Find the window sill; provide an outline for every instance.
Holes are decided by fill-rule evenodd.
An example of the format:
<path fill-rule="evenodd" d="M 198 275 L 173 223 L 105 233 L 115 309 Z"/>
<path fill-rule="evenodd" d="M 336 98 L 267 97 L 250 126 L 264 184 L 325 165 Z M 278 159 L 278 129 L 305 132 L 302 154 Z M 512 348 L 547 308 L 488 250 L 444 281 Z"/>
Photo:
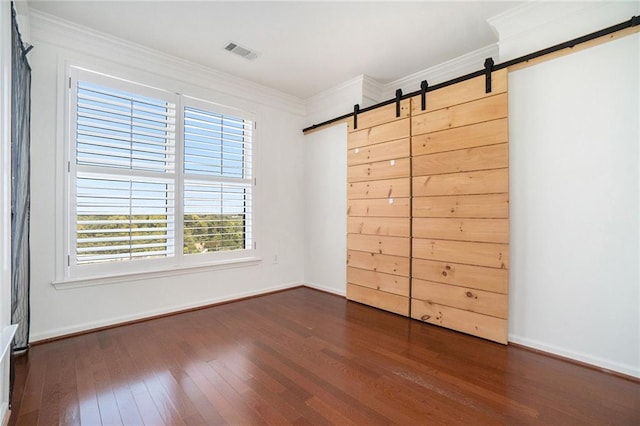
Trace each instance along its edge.
<path fill-rule="evenodd" d="M 103 285 L 142 280 L 197 273 L 214 270 L 219 270 L 252 266 L 259 264 L 263 260 L 259 257 L 248 257 L 239 259 L 223 261 L 212 263 L 192 265 L 187 265 L 141 272 L 85 277 L 79 277 L 53 281 L 51 283 L 56 290 L 61 290 Z"/>

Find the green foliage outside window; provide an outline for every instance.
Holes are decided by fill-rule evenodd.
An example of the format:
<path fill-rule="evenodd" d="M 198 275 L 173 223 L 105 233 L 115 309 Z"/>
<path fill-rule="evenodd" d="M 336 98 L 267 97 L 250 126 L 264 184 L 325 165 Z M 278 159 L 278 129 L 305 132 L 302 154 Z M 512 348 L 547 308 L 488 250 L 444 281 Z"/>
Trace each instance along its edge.
<path fill-rule="evenodd" d="M 148 253 L 148 257 L 165 256 L 167 249 L 167 215 L 77 215 L 77 250 L 79 260 L 88 256 L 117 255 L 122 254 L 122 259 L 129 259 L 128 253 L 141 255 L 135 257 L 147 257 L 142 253 Z M 240 250 L 245 248 L 245 216 L 241 214 L 184 214 L 184 254 L 193 254 L 232 250 Z"/>
<path fill-rule="evenodd" d="M 245 248 L 245 220 L 244 215 L 238 214 L 184 214 L 184 254 L 190 254 L 219 251 L 236 250 Z"/>

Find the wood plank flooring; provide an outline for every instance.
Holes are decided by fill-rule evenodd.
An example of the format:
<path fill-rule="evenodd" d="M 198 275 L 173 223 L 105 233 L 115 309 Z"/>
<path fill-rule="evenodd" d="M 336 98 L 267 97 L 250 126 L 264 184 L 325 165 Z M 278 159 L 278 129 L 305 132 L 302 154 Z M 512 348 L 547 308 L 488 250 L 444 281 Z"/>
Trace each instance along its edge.
<path fill-rule="evenodd" d="M 640 425 L 640 383 L 510 346 L 504 346 L 409 319 L 306 288 L 297 289 L 37 345 L 17 361 L 17 377 L 10 425 L 84 425 L 307 424 L 371 425 L 376 424 L 542 424 L 546 425 L 599 424 Z"/>

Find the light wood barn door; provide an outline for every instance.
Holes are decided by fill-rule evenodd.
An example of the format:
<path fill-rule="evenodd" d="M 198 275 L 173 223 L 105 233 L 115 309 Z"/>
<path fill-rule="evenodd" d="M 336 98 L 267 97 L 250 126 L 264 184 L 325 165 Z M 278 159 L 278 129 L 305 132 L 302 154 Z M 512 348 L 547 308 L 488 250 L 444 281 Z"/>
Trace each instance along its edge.
<path fill-rule="evenodd" d="M 394 104 L 357 115 L 358 126 L 354 129 L 353 120 L 349 124 L 347 165 L 348 192 L 347 227 L 347 298 L 362 303 L 409 317 L 410 277 L 410 216 L 411 212 L 410 173 L 411 164 L 410 153 L 410 99 L 401 103 L 400 116 L 396 118 L 396 108 Z"/>
<path fill-rule="evenodd" d="M 442 326 L 502 343 L 507 343 L 509 240 L 508 130 L 507 121 L 507 70 L 492 73 L 492 91 L 485 94 L 485 76 L 480 77 L 427 93 L 425 111 L 421 109 L 421 96 L 411 98 L 412 204 L 412 243 L 411 318 Z"/>

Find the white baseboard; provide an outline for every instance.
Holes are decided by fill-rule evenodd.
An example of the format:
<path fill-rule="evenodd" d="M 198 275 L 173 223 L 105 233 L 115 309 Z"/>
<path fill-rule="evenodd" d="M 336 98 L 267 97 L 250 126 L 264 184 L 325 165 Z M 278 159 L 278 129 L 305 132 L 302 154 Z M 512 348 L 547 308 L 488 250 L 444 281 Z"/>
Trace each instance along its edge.
<path fill-rule="evenodd" d="M 64 327 L 31 334 L 30 342 L 35 343 L 39 341 L 77 333 L 125 323 L 161 315 L 175 313 L 195 308 L 203 307 L 220 303 L 228 302 L 248 297 L 257 296 L 277 291 L 306 285 L 304 283 L 296 282 L 265 288 L 259 290 L 246 292 L 237 293 L 225 296 L 202 300 L 193 303 L 189 303 L 140 312 L 134 314 L 121 316 L 103 320 L 88 322 L 68 327 Z"/>
<path fill-rule="evenodd" d="M 619 363 L 611 360 L 605 359 L 588 354 L 549 344 L 532 339 L 512 334 L 509 334 L 508 338 L 509 342 L 518 344 L 542 351 L 578 361 L 598 367 L 631 376 L 640 378 L 640 367 Z"/>
<path fill-rule="evenodd" d="M 314 289 L 333 294 L 345 297 L 346 295 L 346 290 L 342 290 L 334 288 L 307 282 L 307 283 L 302 284 L 305 286 Z"/>

